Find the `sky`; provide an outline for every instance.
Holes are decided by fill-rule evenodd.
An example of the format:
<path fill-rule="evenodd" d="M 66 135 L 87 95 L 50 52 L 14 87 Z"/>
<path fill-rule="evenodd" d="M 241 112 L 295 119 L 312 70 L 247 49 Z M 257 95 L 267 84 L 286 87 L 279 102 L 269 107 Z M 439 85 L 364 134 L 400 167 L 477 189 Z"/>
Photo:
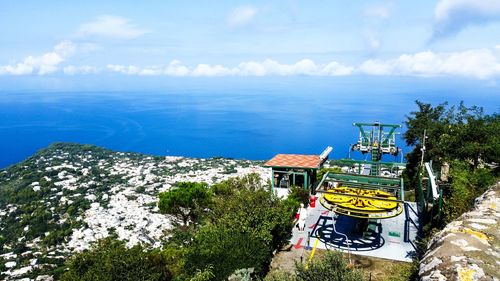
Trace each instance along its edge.
<path fill-rule="evenodd" d="M 481 85 L 496 87 L 500 77 L 500 0 L 495 0 L 349 1 L 154 1 L 34 1 L 15 1 L 5 0 L 0 2 L 0 87 L 17 87 L 31 83 L 45 83 L 57 87 L 59 80 L 84 81 L 88 88 L 99 88 L 104 77 L 116 84 L 134 77 L 176 78 L 180 77 L 207 78 L 316 76 L 327 77 L 410 77 L 449 81 L 465 79 Z"/>

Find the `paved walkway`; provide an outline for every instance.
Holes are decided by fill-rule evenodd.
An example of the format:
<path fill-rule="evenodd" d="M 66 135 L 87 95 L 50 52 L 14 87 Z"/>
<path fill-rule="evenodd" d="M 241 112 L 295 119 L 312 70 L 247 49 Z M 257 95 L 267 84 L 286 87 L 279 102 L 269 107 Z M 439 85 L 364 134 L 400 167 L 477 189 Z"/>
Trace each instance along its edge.
<path fill-rule="evenodd" d="M 297 228 L 294 228 L 291 242 L 296 249 L 314 245 L 317 239 L 319 239 L 318 248 L 323 249 L 335 249 L 354 254 L 401 261 L 411 262 L 415 252 L 418 221 L 416 212 L 417 208 L 415 202 L 406 202 L 405 210 L 399 215 L 393 218 L 386 219 L 370 222 L 368 228 L 372 230 L 365 234 L 366 222 L 360 219 L 344 216 L 337 216 L 334 231 L 333 218 L 333 212 L 326 209 L 320 204 L 318 198 L 315 208 L 308 208 L 305 230 L 300 232 Z M 308 233 L 311 235 L 308 242 Z M 346 234 L 347 236 L 338 233 Z"/>

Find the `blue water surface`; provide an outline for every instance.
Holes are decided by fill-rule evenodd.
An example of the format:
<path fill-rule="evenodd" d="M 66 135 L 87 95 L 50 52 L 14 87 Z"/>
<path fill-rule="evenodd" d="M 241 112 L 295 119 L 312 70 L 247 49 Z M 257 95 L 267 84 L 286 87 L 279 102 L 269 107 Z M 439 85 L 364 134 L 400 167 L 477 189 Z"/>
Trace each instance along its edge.
<path fill-rule="evenodd" d="M 95 91 L 61 90 L 57 91 L 35 90 L 12 90 L 0 92 L 0 167 L 4 167 L 22 160 L 51 143 L 60 141 L 93 144 L 120 151 L 131 151 L 159 155 L 174 155 L 194 157 L 211 157 L 218 156 L 251 159 L 268 159 L 277 153 L 319 154 L 328 144 L 335 148 L 330 158 L 347 157 L 349 144 L 354 143 L 358 136 L 358 130 L 352 126 L 352 122 L 369 122 L 378 121 L 404 125 L 405 115 L 416 108 L 414 100 L 418 99 L 435 104 L 446 101 L 456 105 L 462 99 L 468 104 L 484 106 L 487 113 L 497 112 L 500 101 L 496 87 L 478 87 L 474 84 L 451 82 L 443 84 L 439 81 L 428 80 L 406 81 L 402 79 L 386 81 L 363 79 L 350 80 L 317 78 L 275 79 L 255 79 L 232 81 L 185 80 L 150 90 L 130 89 Z M 400 138 L 399 144 L 405 153 L 409 151 Z"/>

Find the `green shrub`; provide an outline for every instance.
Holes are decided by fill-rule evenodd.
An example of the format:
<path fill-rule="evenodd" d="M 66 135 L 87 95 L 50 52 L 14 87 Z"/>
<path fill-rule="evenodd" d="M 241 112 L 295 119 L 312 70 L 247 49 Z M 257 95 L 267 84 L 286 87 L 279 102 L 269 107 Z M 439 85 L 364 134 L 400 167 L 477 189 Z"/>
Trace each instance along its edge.
<path fill-rule="evenodd" d="M 249 268 L 254 268 L 255 271 L 259 272 L 263 270 L 263 266 L 269 262 L 271 257 L 269 245 L 253 231 L 249 229 L 246 230 L 220 224 L 207 226 L 200 229 L 195 238 L 187 253 L 186 260 L 186 271 L 191 272 L 211 266 L 215 268 L 214 272 L 215 280 L 226 280 L 236 269 Z"/>
<path fill-rule="evenodd" d="M 185 274 L 204 270 L 208 267 L 214 267 L 215 280 L 224 280 L 239 269 L 253 268 L 256 275 L 264 274 L 271 260 L 273 251 L 288 243 L 293 225 L 292 215 L 298 203 L 292 200 L 283 200 L 277 197 L 254 175 L 249 175 L 244 177 L 231 179 L 215 185 L 212 188 L 213 200 L 210 212 L 205 224 L 195 233 L 191 243 L 187 247 Z"/>
<path fill-rule="evenodd" d="M 301 281 L 360 281 L 364 280 L 362 271 L 350 268 L 349 268 L 347 263 L 341 252 L 337 251 L 328 251 L 322 259 L 314 261 L 307 267 L 303 264 L 299 263 L 296 264 L 296 279 L 294 280 Z"/>
<path fill-rule="evenodd" d="M 289 192 L 288 198 L 292 199 L 300 203 L 303 203 L 305 207 L 308 206 L 309 202 L 310 192 L 302 187 L 292 186 L 290 189 L 290 194 Z"/>
<path fill-rule="evenodd" d="M 108 238 L 102 240 L 91 249 L 77 254 L 69 259 L 66 263 L 67 271 L 62 275 L 61 280 L 71 281 L 74 280 L 98 280 L 102 281 L 123 280 L 172 280 L 164 258 L 158 251 L 147 251 L 138 245 L 129 249 L 125 247 L 124 242 Z"/>
<path fill-rule="evenodd" d="M 327 252 L 323 258 L 314 261 L 308 265 L 300 263 L 295 263 L 295 271 L 292 273 L 288 273 L 281 271 L 275 271 L 265 277 L 264 281 L 344 281 L 362 281 L 365 279 L 362 271 L 355 269 L 349 267 L 341 252 L 332 250 Z"/>
<path fill-rule="evenodd" d="M 457 161 L 451 163 L 450 176 L 451 183 L 449 188 L 444 194 L 444 203 L 443 207 L 444 221 L 446 223 L 450 222 L 471 209 L 474 203 L 475 198 L 481 195 L 490 186 L 495 182 L 495 178 L 490 170 L 483 168 L 473 170 L 468 163 Z"/>

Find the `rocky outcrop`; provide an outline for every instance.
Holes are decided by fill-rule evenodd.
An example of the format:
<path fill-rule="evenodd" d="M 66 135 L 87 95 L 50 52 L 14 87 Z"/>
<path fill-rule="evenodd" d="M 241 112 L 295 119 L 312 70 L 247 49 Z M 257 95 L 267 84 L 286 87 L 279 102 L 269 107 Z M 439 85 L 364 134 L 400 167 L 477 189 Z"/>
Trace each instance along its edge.
<path fill-rule="evenodd" d="M 449 224 L 430 241 L 427 252 L 421 262 L 419 274 L 421 280 L 500 280 L 500 182 L 491 188 L 476 200 L 475 206 L 473 210 L 464 214 L 456 220 Z"/>

